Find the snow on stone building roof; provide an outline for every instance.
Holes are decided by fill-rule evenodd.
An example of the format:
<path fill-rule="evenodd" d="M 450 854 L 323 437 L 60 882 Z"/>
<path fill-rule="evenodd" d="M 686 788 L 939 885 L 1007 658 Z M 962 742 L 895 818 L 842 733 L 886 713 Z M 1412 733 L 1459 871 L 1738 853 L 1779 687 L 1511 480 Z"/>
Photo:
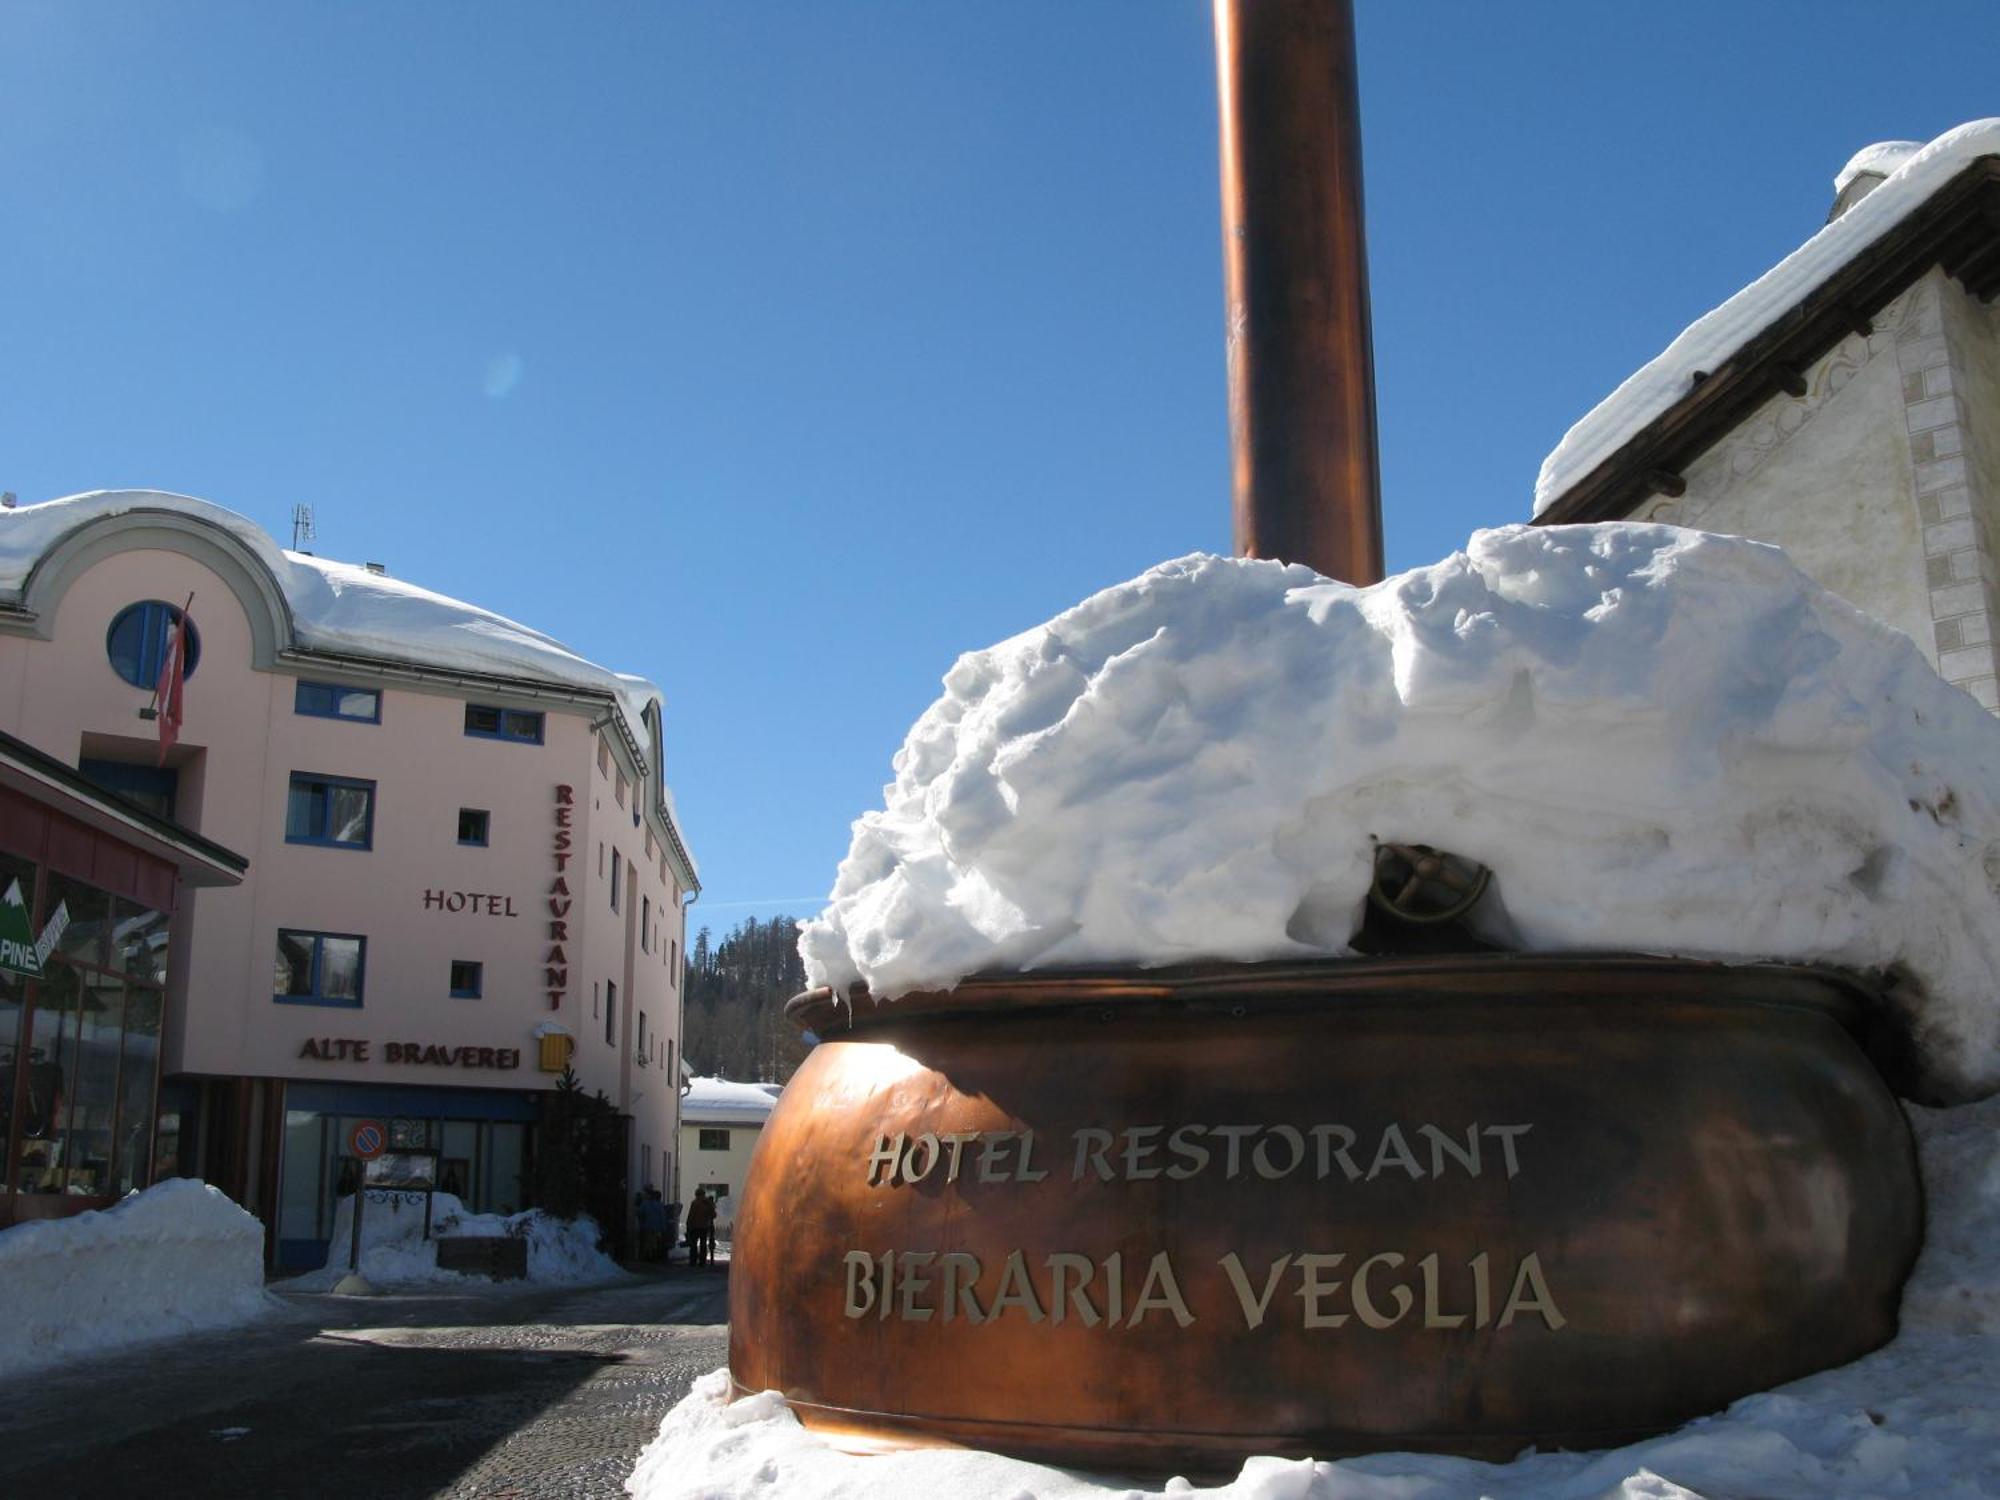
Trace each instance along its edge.
<path fill-rule="evenodd" d="M 763 1123 L 774 1107 L 783 1085 L 737 1082 L 719 1078 L 699 1077 L 692 1078 L 689 1090 L 682 1098 L 682 1117 L 685 1122 L 744 1123 Z"/>
<path fill-rule="evenodd" d="M 31 611 L 37 570 L 61 543 L 95 522 L 162 515 L 199 521 L 229 536 L 261 566 L 283 603 L 280 648 L 434 671 L 458 672 L 605 697 L 618 709 L 628 743 L 643 765 L 656 753 L 645 713 L 663 702 L 660 688 L 646 679 L 599 666 L 542 632 L 487 610 L 361 566 L 282 549 L 255 521 L 199 498 L 152 490 L 94 491 L 0 512 L 0 611 Z M 681 835 L 661 766 L 658 785 L 671 833 L 691 875 L 698 873 Z"/>
<path fill-rule="evenodd" d="M 1688 396 L 1697 384 L 1718 370 L 1912 216 L 1948 181 L 1981 157 L 2000 156 L 2000 118 L 1962 124 L 1919 148 L 1908 142 L 1886 142 L 1863 149 L 1842 170 L 1835 189 L 1842 194 L 1861 175 L 1880 175 L 1882 180 L 1767 273 L 1685 329 L 1660 355 L 1631 375 L 1613 393 L 1576 423 L 1544 461 L 1535 488 L 1534 515 L 1543 513 Z"/>

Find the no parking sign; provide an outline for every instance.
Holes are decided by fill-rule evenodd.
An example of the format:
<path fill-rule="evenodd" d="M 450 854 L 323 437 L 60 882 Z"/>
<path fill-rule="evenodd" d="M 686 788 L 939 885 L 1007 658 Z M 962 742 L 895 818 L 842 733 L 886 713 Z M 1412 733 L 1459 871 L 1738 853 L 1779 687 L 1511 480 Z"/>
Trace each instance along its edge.
<path fill-rule="evenodd" d="M 387 1148 L 388 1132 L 380 1121 L 364 1120 L 357 1123 L 350 1133 L 348 1144 L 352 1155 L 364 1161 L 378 1157 Z"/>

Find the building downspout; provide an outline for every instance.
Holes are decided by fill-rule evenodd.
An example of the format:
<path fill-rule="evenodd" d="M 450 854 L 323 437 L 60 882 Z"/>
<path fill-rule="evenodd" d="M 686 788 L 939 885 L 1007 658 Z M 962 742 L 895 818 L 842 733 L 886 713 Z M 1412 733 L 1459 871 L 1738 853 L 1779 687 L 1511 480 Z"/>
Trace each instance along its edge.
<path fill-rule="evenodd" d="M 675 1098 L 671 1139 L 673 1144 L 672 1201 L 685 1202 L 681 1197 L 681 1101 L 689 1091 L 689 1086 L 682 1084 L 680 1069 L 687 1065 L 685 1023 L 686 984 L 689 949 L 686 914 L 698 902 L 701 892 L 698 886 L 689 891 L 681 907 L 682 916 L 679 971 L 674 975 L 677 1011 L 676 1018 L 676 1034 L 679 1044 L 679 1061 L 673 1066 Z"/>

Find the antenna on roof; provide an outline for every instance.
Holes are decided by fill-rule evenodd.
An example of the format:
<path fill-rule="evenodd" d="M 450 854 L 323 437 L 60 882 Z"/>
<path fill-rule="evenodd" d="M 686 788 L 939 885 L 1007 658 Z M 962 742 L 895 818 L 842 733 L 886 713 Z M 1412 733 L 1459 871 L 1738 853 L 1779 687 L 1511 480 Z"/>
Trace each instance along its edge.
<path fill-rule="evenodd" d="M 294 505 L 292 513 L 292 551 L 304 551 L 303 543 L 314 540 L 316 536 L 312 508 L 309 504 L 299 503 Z"/>

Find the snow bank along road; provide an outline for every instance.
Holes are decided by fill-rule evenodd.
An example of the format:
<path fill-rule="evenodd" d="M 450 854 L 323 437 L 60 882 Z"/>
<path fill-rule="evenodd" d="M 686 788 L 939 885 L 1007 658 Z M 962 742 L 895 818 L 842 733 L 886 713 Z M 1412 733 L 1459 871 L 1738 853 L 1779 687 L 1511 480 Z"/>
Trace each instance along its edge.
<path fill-rule="evenodd" d="M 211 1497 L 515 1500 L 621 1498 L 636 1456 L 695 1377 L 726 1361 L 726 1275 L 677 1269 L 662 1275 L 595 1289 L 479 1289 L 360 1299 L 286 1293 L 277 1318 L 249 1329 L 195 1337 L 22 1378 L 0 1406 L 0 1494 L 70 1497 L 144 1494 L 151 1500 Z"/>

